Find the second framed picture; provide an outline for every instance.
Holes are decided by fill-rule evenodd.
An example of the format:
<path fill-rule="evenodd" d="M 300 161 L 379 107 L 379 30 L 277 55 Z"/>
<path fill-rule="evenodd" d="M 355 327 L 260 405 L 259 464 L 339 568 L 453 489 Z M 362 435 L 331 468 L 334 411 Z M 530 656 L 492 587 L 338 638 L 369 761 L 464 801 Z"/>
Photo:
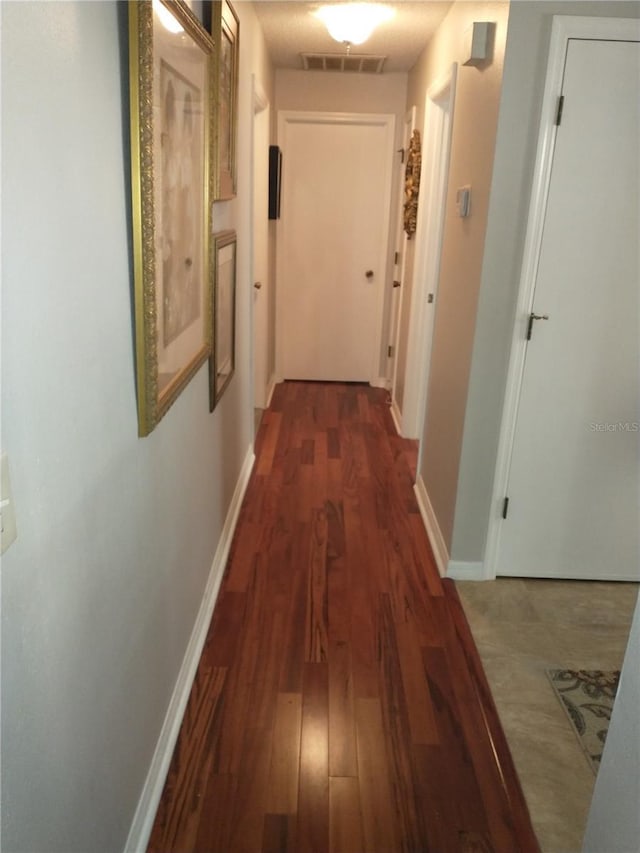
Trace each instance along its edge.
<path fill-rule="evenodd" d="M 215 173 L 214 180 L 214 200 L 225 200 L 235 197 L 237 184 L 236 153 L 239 50 L 239 20 L 231 4 L 226 0 L 214 0 L 208 6 L 205 21 L 209 28 L 216 46 L 216 89 L 215 93 L 216 115 L 216 128 L 214 142 Z"/>
<path fill-rule="evenodd" d="M 236 262 L 236 231 L 229 230 L 217 233 L 213 237 L 214 288 L 213 311 L 214 344 L 209 363 L 210 389 L 210 411 L 213 411 L 232 378 L 235 366 Z"/>

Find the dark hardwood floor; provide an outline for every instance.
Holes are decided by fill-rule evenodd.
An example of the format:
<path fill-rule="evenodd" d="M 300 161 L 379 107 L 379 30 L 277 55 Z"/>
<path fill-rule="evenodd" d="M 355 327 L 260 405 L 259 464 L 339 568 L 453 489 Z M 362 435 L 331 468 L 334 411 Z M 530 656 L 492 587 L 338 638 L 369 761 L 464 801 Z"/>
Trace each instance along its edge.
<path fill-rule="evenodd" d="M 386 392 L 361 385 L 288 382 L 278 386 L 257 436 L 257 460 L 240 516 L 226 572 L 150 840 L 149 851 L 263 851 L 267 853 L 395 853 L 431 851 L 538 851 L 538 845 L 484 674 L 453 583 L 439 578 L 412 489 L 417 446 L 397 436 L 390 416 Z"/>

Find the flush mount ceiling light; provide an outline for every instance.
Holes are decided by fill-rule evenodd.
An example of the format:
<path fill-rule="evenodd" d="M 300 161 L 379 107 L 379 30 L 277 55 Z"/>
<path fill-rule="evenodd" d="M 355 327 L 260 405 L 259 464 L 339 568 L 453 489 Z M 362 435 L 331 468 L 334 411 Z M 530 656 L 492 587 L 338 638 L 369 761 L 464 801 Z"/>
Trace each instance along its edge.
<path fill-rule="evenodd" d="M 321 7 L 314 14 L 324 23 L 333 39 L 346 45 L 358 45 L 367 40 L 378 25 L 390 19 L 394 14 L 393 10 L 388 7 L 375 3 L 339 3 L 334 5 Z"/>

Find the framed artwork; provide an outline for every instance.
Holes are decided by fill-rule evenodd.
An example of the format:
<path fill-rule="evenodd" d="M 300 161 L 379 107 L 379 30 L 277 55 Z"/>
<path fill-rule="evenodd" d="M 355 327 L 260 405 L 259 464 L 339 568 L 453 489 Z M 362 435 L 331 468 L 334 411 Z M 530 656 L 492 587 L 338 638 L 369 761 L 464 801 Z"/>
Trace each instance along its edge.
<path fill-rule="evenodd" d="M 208 10 L 211 33 L 217 49 L 216 78 L 216 127 L 214 144 L 215 154 L 215 165 L 214 200 L 223 200 L 235 197 L 237 184 L 236 153 L 239 50 L 239 21 L 231 4 L 226 0 L 213 0 Z"/>
<path fill-rule="evenodd" d="M 403 212 L 404 230 L 407 235 L 407 239 L 411 239 L 415 233 L 417 225 L 418 198 L 419 194 L 421 170 L 421 147 L 420 134 L 418 130 L 413 130 L 409 145 L 407 162 L 405 170 L 405 199 Z"/>
<path fill-rule="evenodd" d="M 129 18 L 133 252 L 134 266 L 136 363 L 139 434 L 143 436 L 150 433 L 211 353 L 212 339 L 211 310 L 213 275 L 210 245 L 213 162 L 212 123 L 214 96 L 215 51 L 213 40 L 182 0 L 129 0 Z"/>
<path fill-rule="evenodd" d="M 215 344 L 209 363 L 210 387 L 210 411 L 213 411 L 232 378 L 235 367 L 236 262 L 236 231 L 223 231 L 213 236 L 214 274 L 214 302 L 213 311 Z"/>
<path fill-rule="evenodd" d="M 282 153 L 280 148 L 275 145 L 269 145 L 269 180 L 268 203 L 268 219 L 275 220 L 280 218 L 281 188 L 282 160 Z"/>

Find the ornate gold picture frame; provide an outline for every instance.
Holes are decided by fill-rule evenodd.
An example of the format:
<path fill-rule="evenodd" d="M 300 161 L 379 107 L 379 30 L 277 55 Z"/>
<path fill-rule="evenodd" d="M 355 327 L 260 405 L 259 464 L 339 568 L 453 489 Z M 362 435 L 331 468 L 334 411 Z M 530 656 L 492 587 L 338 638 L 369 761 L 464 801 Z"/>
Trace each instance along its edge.
<path fill-rule="evenodd" d="M 235 197 L 237 186 L 237 125 L 238 103 L 239 37 L 239 21 L 231 3 L 226 0 L 214 0 L 209 4 L 210 27 L 217 53 L 216 68 L 216 126 L 214 143 L 215 171 L 214 200 L 225 200 Z"/>
<path fill-rule="evenodd" d="M 129 0 L 129 34 L 133 242 L 137 388 L 139 435 L 144 436 L 151 432 L 212 351 L 211 307 L 212 293 L 212 268 L 210 248 L 213 159 L 212 155 L 215 54 L 214 41 L 182 0 Z"/>
<path fill-rule="evenodd" d="M 231 230 L 215 234 L 213 239 L 214 271 L 214 304 L 213 309 L 215 346 L 213 348 L 209 363 L 210 389 L 210 411 L 213 411 L 232 378 L 235 368 L 235 325 L 236 303 L 236 253 L 237 240 L 235 231 Z"/>
<path fill-rule="evenodd" d="M 405 173 L 404 227 L 408 239 L 412 238 L 415 233 L 417 225 L 417 217 L 421 170 L 421 145 L 420 134 L 418 130 L 413 130 L 410 142 Z"/>

